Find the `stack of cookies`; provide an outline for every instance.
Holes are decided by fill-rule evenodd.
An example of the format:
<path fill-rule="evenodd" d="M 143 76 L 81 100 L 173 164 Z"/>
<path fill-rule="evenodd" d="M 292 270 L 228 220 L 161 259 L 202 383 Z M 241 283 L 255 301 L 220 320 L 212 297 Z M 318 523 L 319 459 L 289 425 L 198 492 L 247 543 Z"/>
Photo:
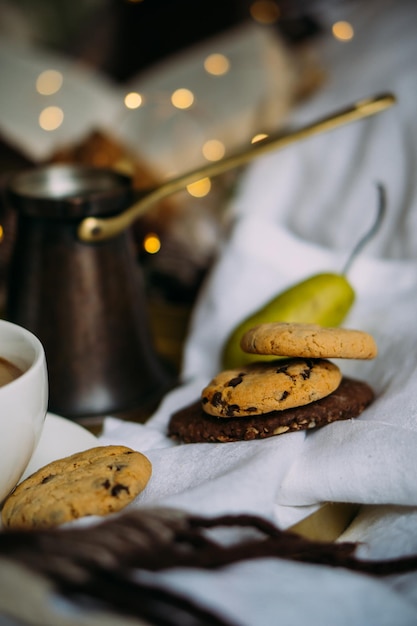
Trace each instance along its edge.
<path fill-rule="evenodd" d="M 237 369 L 220 372 L 204 389 L 200 399 L 172 415 L 168 428 L 169 436 L 187 443 L 208 442 L 228 442 L 266 438 L 287 432 L 317 428 L 338 420 L 343 420 L 357 417 L 374 400 L 374 392 L 367 383 L 343 376 L 339 366 L 328 359 L 374 359 L 377 354 L 377 347 L 372 336 L 366 332 L 342 328 L 328 328 L 310 324 L 303 324 L 275 322 L 262 324 L 243 334 L 241 348 L 248 353 L 268 356 L 268 360 L 252 363 Z"/>

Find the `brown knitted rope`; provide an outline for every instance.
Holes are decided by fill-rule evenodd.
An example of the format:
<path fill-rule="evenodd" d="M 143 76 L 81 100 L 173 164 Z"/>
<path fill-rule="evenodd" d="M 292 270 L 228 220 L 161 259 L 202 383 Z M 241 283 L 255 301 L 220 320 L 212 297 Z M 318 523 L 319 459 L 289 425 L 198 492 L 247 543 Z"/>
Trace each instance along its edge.
<path fill-rule="evenodd" d="M 123 513 L 94 526 L 32 531 L 4 531 L 0 533 L 0 556 L 14 560 L 51 580 L 62 595 L 72 598 L 88 598 L 97 600 L 112 610 L 150 620 L 152 624 L 172 625 L 181 623 L 202 626 L 206 624 L 225 625 L 224 620 L 175 593 L 152 584 L 141 582 L 131 574 L 142 570 L 155 572 L 176 567 L 214 569 L 244 560 L 260 558 L 278 558 L 305 563 L 344 568 L 372 576 L 385 576 L 417 570 L 417 555 L 388 560 L 360 560 L 354 556 L 357 543 L 333 543 L 308 540 L 292 532 L 282 531 L 264 519 L 251 515 L 231 515 L 206 518 L 171 509 L 150 508 Z M 245 530 L 251 537 L 232 541 L 228 544 L 215 538 L 216 532 L 223 529 Z"/>

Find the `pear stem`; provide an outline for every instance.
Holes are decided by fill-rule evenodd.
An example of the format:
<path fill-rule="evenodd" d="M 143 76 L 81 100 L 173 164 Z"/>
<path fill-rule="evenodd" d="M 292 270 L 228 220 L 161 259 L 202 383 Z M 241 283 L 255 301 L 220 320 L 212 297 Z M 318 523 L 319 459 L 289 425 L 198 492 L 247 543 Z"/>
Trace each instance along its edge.
<path fill-rule="evenodd" d="M 384 185 L 379 182 L 376 184 L 378 193 L 378 204 L 376 217 L 371 227 L 361 238 L 353 249 L 342 271 L 342 275 L 346 275 L 350 269 L 353 263 L 368 243 L 376 234 L 379 230 L 386 213 L 386 191 Z"/>

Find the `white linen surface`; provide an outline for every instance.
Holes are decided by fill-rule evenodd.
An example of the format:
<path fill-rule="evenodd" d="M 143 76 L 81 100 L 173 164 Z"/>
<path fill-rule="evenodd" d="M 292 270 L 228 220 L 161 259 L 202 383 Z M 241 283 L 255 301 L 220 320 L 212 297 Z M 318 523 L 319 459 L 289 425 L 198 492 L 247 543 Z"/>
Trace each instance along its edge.
<path fill-rule="evenodd" d="M 327 83 L 314 98 L 294 112 L 294 124 L 304 123 L 363 97 L 389 90 L 398 96 L 397 106 L 375 117 L 308 140 L 258 160 L 247 170 L 229 212 L 231 234 L 197 302 L 185 350 L 182 387 L 169 394 L 147 425 L 130 424 L 108 417 L 100 440 L 104 443 L 124 443 L 145 452 L 153 463 L 153 476 L 146 490 L 137 499 L 136 505 L 168 504 L 199 513 L 254 512 L 269 518 L 285 528 L 327 500 L 368 504 L 345 537 L 367 542 L 370 556 L 390 556 L 417 550 L 415 529 L 417 500 L 417 320 L 417 191 L 416 186 L 417 120 L 415 106 L 417 91 L 417 3 L 383 0 L 374 2 L 320 3 L 320 17 L 327 27 L 337 19 L 349 19 L 357 34 L 350 43 L 341 43 L 324 34 L 318 48 L 328 72 Z M 358 298 L 345 325 L 371 332 L 379 345 L 379 356 L 373 362 L 338 362 L 345 373 L 367 381 L 375 388 L 376 400 L 359 419 L 336 423 L 314 432 L 287 434 L 266 440 L 225 444 L 173 444 L 165 435 L 170 412 L 197 398 L 204 383 L 219 370 L 219 351 L 228 332 L 238 321 L 282 289 L 318 271 L 341 271 L 350 250 L 375 217 L 377 180 L 386 186 L 389 210 L 381 231 L 348 273 Z M 223 573 L 179 572 L 163 575 L 167 583 L 201 598 L 241 624 L 302 624 L 306 617 L 319 624 L 417 624 L 416 577 L 391 577 L 391 584 L 332 569 L 264 561 L 228 567 Z"/>

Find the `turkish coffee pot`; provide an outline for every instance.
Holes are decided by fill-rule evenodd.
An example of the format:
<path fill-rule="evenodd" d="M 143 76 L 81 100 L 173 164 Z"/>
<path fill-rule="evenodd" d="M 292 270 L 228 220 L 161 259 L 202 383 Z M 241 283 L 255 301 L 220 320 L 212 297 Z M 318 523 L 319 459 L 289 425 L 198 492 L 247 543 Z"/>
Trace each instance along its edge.
<path fill-rule="evenodd" d="M 43 343 L 47 357 L 50 391 L 49 410 L 72 419 L 80 419 L 90 416 L 138 414 L 155 404 L 174 383 L 172 375 L 158 357 L 152 341 L 143 275 L 137 257 L 131 224 L 155 203 L 201 178 L 216 175 L 246 163 L 260 154 L 382 111 L 396 102 L 394 96 L 387 94 L 364 100 L 303 128 L 256 143 L 249 149 L 166 182 L 146 193 L 135 192 L 130 178 L 111 170 L 78 165 L 51 165 L 17 173 L 8 181 L 5 200 L 17 213 L 17 230 L 8 281 L 6 318 L 31 330 Z"/>
<path fill-rule="evenodd" d="M 117 235 L 99 243 L 86 243 L 79 238 L 77 232 L 80 222 L 87 217 L 119 215 L 133 200 L 133 192 L 130 179 L 111 170 L 69 165 L 56 165 L 37 168 L 17 174 L 10 180 L 6 194 L 7 202 L 17 211 L 17 232 L 9 270 L 6 310 L 6 318 L 31 330 L 44 344 L 49 374 L 49 411 L 74 419 L 95 415 L 105 415 L 144 410 L 157 402 L 169 386 L 171 376 L 155 351 L 148 317 L 144 280 L 137 258 L 135 244 L 131 229 L 125 229 Z"/>

